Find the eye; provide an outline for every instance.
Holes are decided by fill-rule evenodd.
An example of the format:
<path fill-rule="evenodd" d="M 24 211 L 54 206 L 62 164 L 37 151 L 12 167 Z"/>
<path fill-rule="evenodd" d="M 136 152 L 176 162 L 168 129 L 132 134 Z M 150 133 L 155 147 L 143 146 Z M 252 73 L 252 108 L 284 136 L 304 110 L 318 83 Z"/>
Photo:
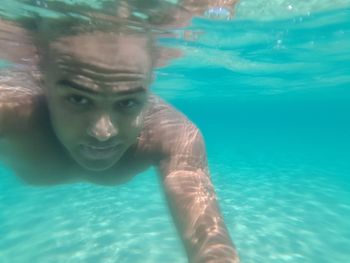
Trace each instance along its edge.
<path fill-rule="evenodd" d="M 125 109 L 129 109 L 133 108 L 138 105 L 138 102 L 136 100 L 132 99 L 125 99 L 127 100 L 123 100 L 119 102 L 118 101 L 118 106 Z"/>
<path fill-rule="evenodd" d="M 82 96 L 78 95 L 71 95 L 67 97 L 66 100 L 72 104 L 79 106 L 85 106 L 90 104 L 91 103 L 90 100 Z"/>

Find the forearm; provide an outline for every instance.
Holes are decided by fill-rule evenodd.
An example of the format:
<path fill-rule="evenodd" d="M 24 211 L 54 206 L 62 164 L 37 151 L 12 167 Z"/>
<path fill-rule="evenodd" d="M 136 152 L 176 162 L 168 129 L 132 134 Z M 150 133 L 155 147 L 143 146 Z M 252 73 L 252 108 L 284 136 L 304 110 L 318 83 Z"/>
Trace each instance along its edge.
<path fill-rule="evenodd" d="M 189 257 L 189 262 L 199 263 L 208 263 L 210 262 L 221 263 L 225 262 L 230 263 L 235 263 L 239 262 L 238 256 L 235 248 L 230 238 L 222 217 L 220 216 L 215 217 L 199 219 L 193 230 L 194 232 L 192 236 L 188 237 L 188 240 L 186 240 L 186 244 Z"/>
<path fill-rule="evenodd" d="M 231 240 L 218 206 L 215 194 L 211 183 L 208 176 L 197 171 L 195 173 L 179 171 L 172 174 L 168 175 L 164 182 L 170 207 L 178 229 L 185 245 L 190 263 L 202 263 L 213 262 L 217 263 L 224 262 L 230 262 L 235 263 L 239 261 L 235 248 Z"/>

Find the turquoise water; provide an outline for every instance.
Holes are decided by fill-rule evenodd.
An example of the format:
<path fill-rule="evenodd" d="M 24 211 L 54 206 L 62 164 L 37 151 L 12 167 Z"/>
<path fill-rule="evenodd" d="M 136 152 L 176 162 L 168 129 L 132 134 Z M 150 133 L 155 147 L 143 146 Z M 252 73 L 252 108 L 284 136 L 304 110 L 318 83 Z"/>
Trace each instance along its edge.
<path fill-rule="evenodd" d="M 298 12 L 284 14 L 275 10 L 284 10 L 282 4 L 255 12 L 244 11 L 248 3 L 238 7 L 236 21 L 212 21 L 196 18 L 191 26 L 191 31 L 200 32 L 197 41 L 184 41 L 179 30 L 179 39 L 162 39 L 165 44 L 181 48 L 185 55 L 165 68 L 157 70 L 157 78 L 153 86 L 154 91 L 175 105 L 188 116 L 201 128 L 206 140 L 211 173 L 225 220 L 243 262 L 252 263 L 273 262 L 341 263 L 350 262 L 350 144 L 350 5 L 343 5 L 332 9 L 323 2 L 323 10 L 298 7 Z M 6 167 L 0 167 L 0 262 L 186 262 L 185 254 L 170 217 L 156 174 L 152 169 L 138 176 L 128 184 L 116 187 L 105 187 L 83 184 L 43 188 L 24 185 Z M 256 0 L 257 9 L 261 4 Z"/>

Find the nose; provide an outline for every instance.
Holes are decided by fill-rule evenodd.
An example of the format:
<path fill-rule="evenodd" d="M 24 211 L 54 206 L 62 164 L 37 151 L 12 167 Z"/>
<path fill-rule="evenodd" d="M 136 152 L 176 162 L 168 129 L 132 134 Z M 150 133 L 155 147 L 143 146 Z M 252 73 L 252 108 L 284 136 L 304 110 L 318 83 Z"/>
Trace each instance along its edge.
<path fill-rule="evenodd" d="M 87 133 L 91 136 L 102 142 L 106 141 L 110 139 L 118 134 L 118 130 L 112 122 L 110 116 L 106 114 L 101 116 L 94 122 L 92 126 L 88 128 Z"/>

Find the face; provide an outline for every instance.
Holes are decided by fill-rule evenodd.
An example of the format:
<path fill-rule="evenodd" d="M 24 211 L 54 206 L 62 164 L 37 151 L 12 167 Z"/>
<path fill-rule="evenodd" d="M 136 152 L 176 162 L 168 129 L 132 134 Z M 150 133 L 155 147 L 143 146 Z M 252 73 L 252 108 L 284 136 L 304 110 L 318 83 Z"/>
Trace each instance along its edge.
<path fill-rule="evenodd" d="M 148 40 L 139 36 L 118 35 L 103 33 L 91 33 L 82 35 L 60 39 L 51 45 L 47 57 L 44 62 L 45 84 L 49 111 L 53 129 L 58 139 L 73 159 L 85 169 L 97 171 L 105 170 L 116 164 L 130 147 L 137 142 L 137 138 L 143 128 L 143 116 L 147 108 L 148 87 L 150 83 L 151 67 L 151 58 L 148 51 Z"/>

